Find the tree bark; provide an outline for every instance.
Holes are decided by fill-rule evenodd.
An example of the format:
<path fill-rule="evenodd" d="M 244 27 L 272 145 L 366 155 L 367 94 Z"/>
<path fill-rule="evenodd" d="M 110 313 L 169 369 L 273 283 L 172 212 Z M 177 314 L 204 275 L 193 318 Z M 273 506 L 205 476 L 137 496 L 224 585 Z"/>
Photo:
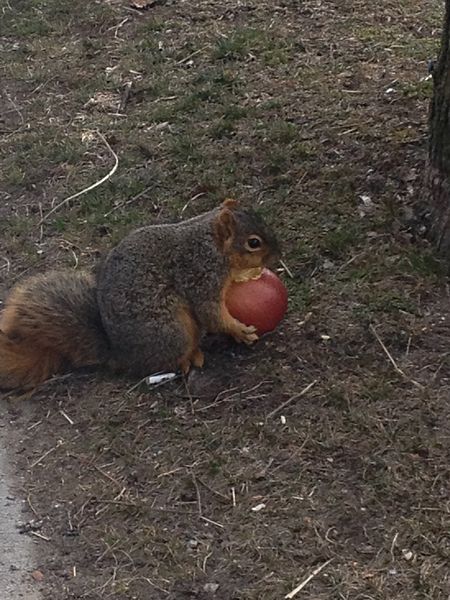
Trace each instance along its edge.
<path fill-rule="evenodd" d="M 430 195 L 431 213 L 431 220 L 430 233 L 438 248 L 441 252 L 450 258 L 450 0 L 446 0 L 445 14 L 440 51 L 437 63 L 433 70 L 434 89 L 430 114 L 430 126 L 429 161 L 427 177 L 427 184 Z"/>

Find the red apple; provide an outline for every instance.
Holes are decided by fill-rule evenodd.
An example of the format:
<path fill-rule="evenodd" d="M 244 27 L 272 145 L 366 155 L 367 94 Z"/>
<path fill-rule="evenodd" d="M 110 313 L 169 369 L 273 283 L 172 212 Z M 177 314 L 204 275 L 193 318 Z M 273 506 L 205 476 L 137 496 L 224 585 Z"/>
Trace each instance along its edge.
<path fill-rule="evenodd" d="M 279 323 L 287 311 L 288 302 L 287 289 L 277 275 L 268 269 L 264 269 L 261 276 L 257 279 L 252 279 L 241 282 L 233 282 L 229 288 L 225 301 L 230 314 L 244 324 L 255 326 L 259 335 L 272 331 Z"/>

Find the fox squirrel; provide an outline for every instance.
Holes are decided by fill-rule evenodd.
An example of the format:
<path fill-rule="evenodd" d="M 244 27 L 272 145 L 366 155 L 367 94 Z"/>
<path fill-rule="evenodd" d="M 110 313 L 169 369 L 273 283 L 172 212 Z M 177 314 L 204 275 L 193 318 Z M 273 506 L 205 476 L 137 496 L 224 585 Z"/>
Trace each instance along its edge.
<path fill-rule="evenodd" d="M 73 368 L 105 364 L 112 368 L 143 377 L 153 372 L 177 369 L 187 373 L 191 366 L 201 367 L 205 359 L 199 345 L 202 334 L 223 332 L 249 345 L 258 339 L 254 327 L 244 325 L 230 315 L 225 304 L 226 291 L 231 282 L 270 264 L 280 256 L 277 240 L 265 223 L 253 211 L 240 209 L 235 200 L 226 200 L 220 207 L 194 218 L 174 224 L 148 226 L 135 230 L 123 239 L 108 255 L 95 276 L 91 273 L 55 271 L 31 277 L 11 290 L 0 319 L 0 388 L 7 389 L 19 388 L 30 389 L 55 374 Z"/>

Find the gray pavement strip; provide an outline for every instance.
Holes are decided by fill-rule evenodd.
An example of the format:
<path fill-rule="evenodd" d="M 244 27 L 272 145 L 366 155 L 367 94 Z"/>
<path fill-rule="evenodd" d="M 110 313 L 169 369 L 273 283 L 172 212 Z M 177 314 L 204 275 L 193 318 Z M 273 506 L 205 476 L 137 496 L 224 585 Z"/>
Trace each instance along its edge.
<path fill-rule="evenodd" d="M 37 589 L 38 585 L 32 578 L 32 573 L 36 568 L 36 560 L 34 544 L 28 534 L 20 533 L 18 526 L 28 519 L 23 510 L 25 505 L 23 499 L 18 496 L 14 468 L 10 461 L 11 456 L 9 452 L 11 441 L 8 431 L 9 425 L 4 415 L 0 415 L 0 598 L 10 600 L 37 600 L 41 597 Z"/>

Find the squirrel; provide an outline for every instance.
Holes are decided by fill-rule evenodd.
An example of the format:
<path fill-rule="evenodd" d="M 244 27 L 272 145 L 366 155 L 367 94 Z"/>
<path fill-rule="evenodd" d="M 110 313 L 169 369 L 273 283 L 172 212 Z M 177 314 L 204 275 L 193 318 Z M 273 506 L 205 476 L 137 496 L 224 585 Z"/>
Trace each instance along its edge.
<path fill-rule="evenodd" d="M 181 370 L 185 375 L 192 366 L 202 368 L 205 358 L 198 344 L 205 333 L 225 333 L 249 345 L 258 339 L 255 328 L 245 325 L 230 315 L 225 303 L 227 290 L 233 281 L 244 279 L 246 274 L 260 273 L 265 266 L 273 265 L 280 256 L 279 245 L 273 232 L 254 211 L 241 209 L 235 200 L 225 200 L 220 206 L 204 214 L 178 223 L 145 226 L 130 233 L 110 251 L 95 273 L 71 271 L 54 271 L 29 277 L 11 290 L 0 318 L 0 389 L 32 389 L 47 379 L 72 368 L 105 365 L 116 371 L 144 377 L 153 372 Z"/>

